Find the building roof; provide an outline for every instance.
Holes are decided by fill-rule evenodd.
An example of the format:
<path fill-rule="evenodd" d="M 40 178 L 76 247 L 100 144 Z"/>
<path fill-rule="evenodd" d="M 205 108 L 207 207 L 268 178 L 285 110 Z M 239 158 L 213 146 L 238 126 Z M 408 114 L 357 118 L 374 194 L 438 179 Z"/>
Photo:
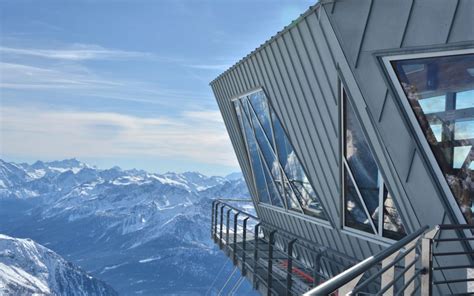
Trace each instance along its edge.
<path fill-rule="evenodd" d="M 296 19 L 292 21 L 289 25 L 285 26 L 282 30 L 278 32 L 259 46 L 249 53 L 249 54 L 242 58 L 232 66 L 219 75 L 213 80 L 210 83 L 211 86 L 212 84 L 226 74 L 231 71 L 251 57 L 255 53 L 261 50 L 276 39 L 294 27 L 294 25 L 298 23 L 308 15 L 315 11 L 323 4 L 336 2 L 336 0 L 319 0 L 317 3 L 311 6 L 303 13 Z"/>

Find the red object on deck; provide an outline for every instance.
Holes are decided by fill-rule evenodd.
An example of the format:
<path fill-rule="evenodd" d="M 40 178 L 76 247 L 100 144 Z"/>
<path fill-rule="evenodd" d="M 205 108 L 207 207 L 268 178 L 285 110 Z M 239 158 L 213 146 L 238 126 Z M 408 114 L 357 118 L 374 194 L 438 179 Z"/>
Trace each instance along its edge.
<path fill-rule="evenodd" d="M 315 279 L 307 273 L 296 267 L 292 267 L 292 273 L 298 275 L 304 279 L 309 282 L 315 283 Z M 281 265 L 285 268 L 289 267 L 288 266 L 288 260 L 283 260 L 281 263 Z M 335 292 L 330 295 L 332 296 L 338 296 L 338 292 Z M 319 284 L 321 284 L 325 281 L 323 281 Z"/>

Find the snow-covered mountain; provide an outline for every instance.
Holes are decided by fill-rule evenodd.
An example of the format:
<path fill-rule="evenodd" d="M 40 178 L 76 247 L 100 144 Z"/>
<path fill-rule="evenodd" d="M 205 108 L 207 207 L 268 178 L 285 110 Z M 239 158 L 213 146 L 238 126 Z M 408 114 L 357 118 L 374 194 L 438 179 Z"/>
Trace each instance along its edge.
<path fill-rule="evenodd" d="M 110 284 L 120 293 L 148 295 L 180 294 L 201 295 L 209 288 L 215 277 L 215 272 L 226 260 L 210 240 L 210 223 L 211 201 L 216 198 L 249 198 L 245 181 L 236 174 L 226 177 L 209 177 L 196 172 L 156 174 L 138 170 L 123 170 L 118 167 L 103 170 L 83 163 L 75 159 L 54 162 L 37 162 L 31 165 L 10 163 L 0 160 L 0 232 L 17 237 L 29 237 L 53 250 L 98 278 Z"/>
<path fill-rule="evenodd" d="M 0 295 L 68 295 L 72 296 L 87 295 L 98 295 L 110 296 L 119 295 L 110 286 L 94 278 L 79 268 L 66 261 L 60 256 L 54 252 L 36 243 L 29 239 L 18 239 L 3 235 L 0 235 Z"/>

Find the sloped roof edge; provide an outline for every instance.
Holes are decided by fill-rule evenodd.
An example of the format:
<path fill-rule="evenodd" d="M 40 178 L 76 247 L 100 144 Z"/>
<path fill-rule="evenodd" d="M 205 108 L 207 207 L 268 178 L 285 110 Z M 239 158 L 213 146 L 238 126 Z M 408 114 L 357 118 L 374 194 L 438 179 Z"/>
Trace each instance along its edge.
<path fill-rule="evenodd" d="M 307 16 L 315 11 L 325 4 L 332 3 L 336 2 L 338 0 L 319 0 L 317 3 L 311 6 L 303 13 L 296 19 L 292 21 L 289 25 L 285 26 L 282 30 L 278 32 L 244 57 L 242 58 L 229 68 L 215 78 L 210 83 L 211 86 L 218 80 L 229 72 L 237 67 L 248 59 L 257 52 L 261 50 L 276 39 L 281 36 L 292 28 Z"/>

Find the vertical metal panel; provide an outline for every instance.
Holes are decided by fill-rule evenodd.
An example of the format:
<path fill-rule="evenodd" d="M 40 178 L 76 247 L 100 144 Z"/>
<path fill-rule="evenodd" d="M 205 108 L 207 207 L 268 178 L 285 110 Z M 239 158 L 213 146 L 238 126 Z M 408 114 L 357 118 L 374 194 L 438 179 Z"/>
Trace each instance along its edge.
<path fill-rule="evenodd" d="M 450 30 L 453 15 L 458 1 L 432 0 L 415 0 L 412 13 L 404 42 L 404 47 L 422 46 L 440 44 L 444 44 Z"/>
<path fill-rule="evenodd" d="M 459 0 L 459 6 L 456 12 L 455 18 L 453 19 L 451 31 L 448 39 L 447 37 L 447 42 L 452 43 L 466 41 L 474 41 L 474 5 L 474 1 L 470 0 Z"/>
<path fill-rule="evenodd" d="M 359 49 L 364 34 L 366 22 L 367 22 L 372 0 L 360 0 L 356 1 L 338 1 L 337 8 L 331 16 L 335 21 L 333 24 L 334 28 L 341 35 L 341 42 L 344 47 L 347 58 L 350 62 L 350 64 L 354 66 L 356 62 Z"/>

